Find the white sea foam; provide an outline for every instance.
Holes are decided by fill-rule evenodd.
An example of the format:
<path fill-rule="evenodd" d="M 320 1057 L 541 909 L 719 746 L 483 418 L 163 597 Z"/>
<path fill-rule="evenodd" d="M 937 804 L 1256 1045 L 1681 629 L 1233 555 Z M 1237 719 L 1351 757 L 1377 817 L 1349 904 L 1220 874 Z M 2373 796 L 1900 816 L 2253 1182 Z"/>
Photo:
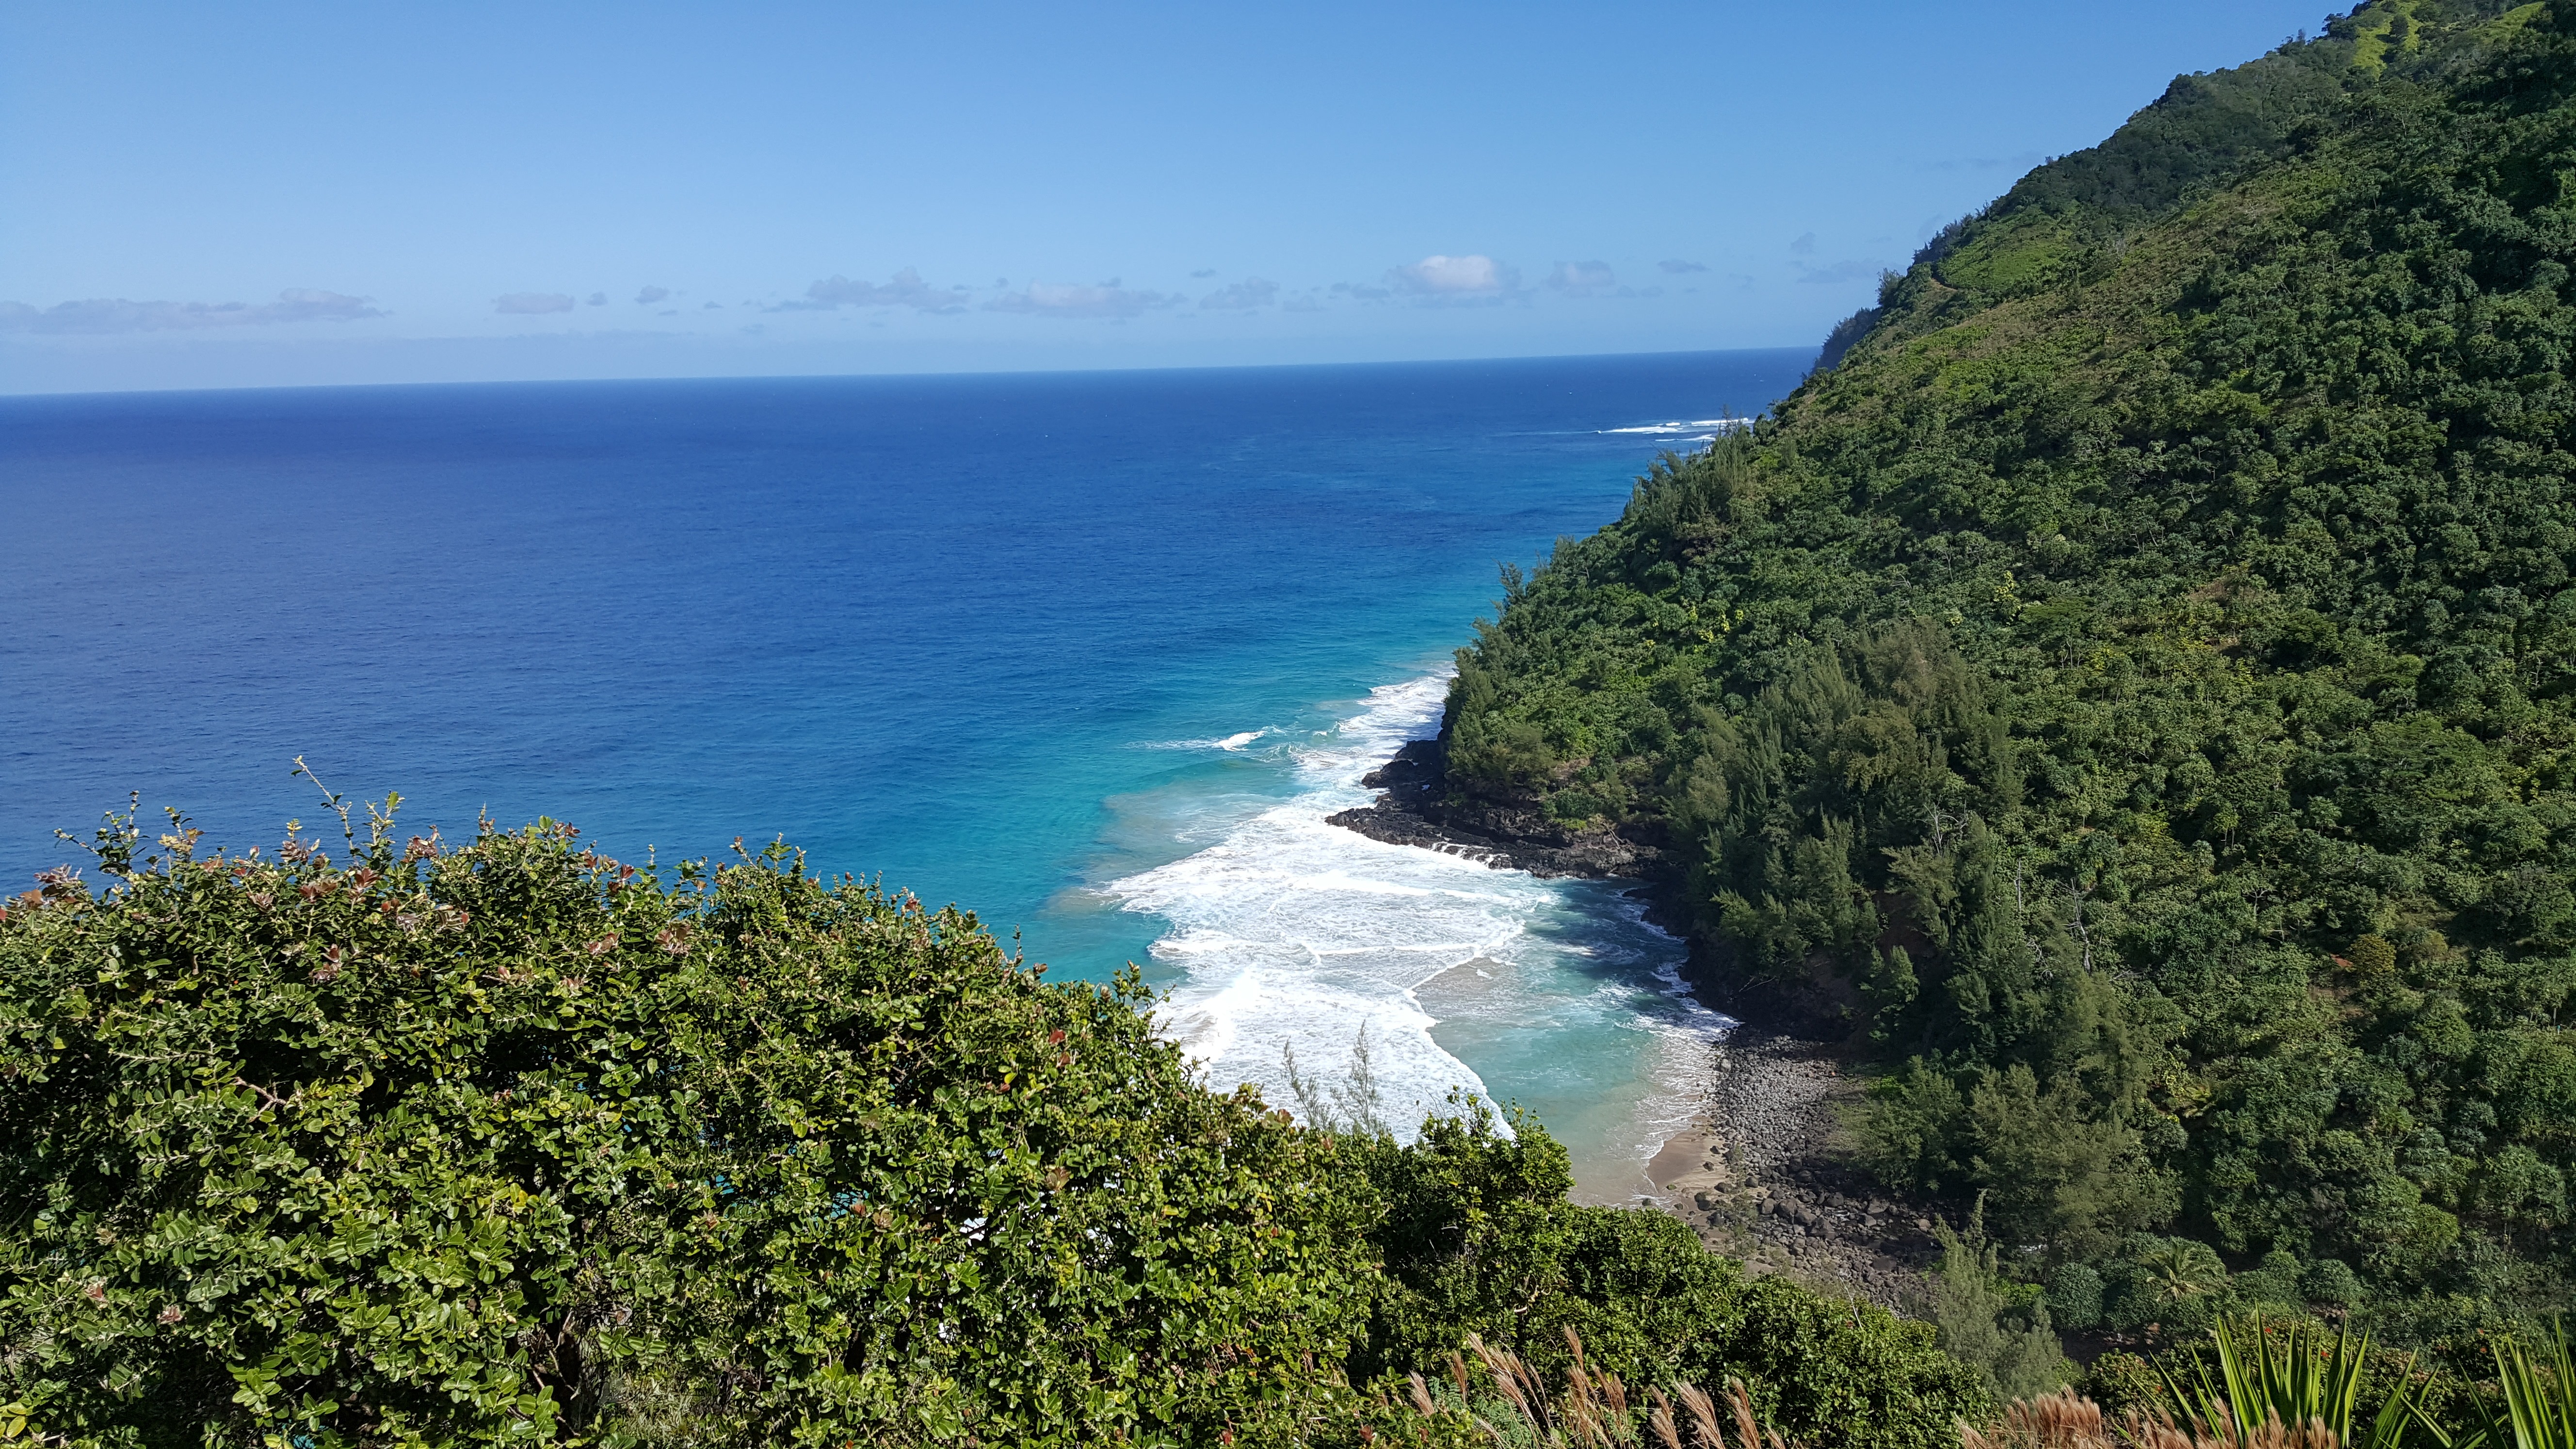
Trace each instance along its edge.
<path fill-rule="evenodd" d="M 1141 748 L 1163 750 L 1219 750 L 1229 752 L 1238 752 L 1277 731 L 1266 728 L 1244 731 L 1220 738 L 1187 739 L 1146 742 Z"/>
<path fill-rule="evenodd" d="M 1679 992 L 1679 945 L 1642 922 L 1641 908 L 1602 883 L 1550 881 L 1437 852 L 1386 844 L 1326 823 L 1326 816 L 1371 799 L 1358 779 L 1408 740 L 1435 733 L 1448 681 L 1443 674 L 1383 687 L 1337 729 L 1282 745 L 1301 787 L 1295 797 L 1232 826 L 1209 848 L 1107 887 L 1126 909 L 1162 916 L 1171 927 L 1151 951 L 1178 976 L 1161 1016 L 1163 1030 L 1195 1058 L 1211 1087 L 1255 1083 L 1270 1103 L 1294 1107 L 1281 1049 L 1293 1046 L 1301 1072 L 1331 1086 L 1347 1083 L 1356 1038 L 1366 1028 L 1384 1116 L 1404 1136 L 1456 1091 L 1540 1103 L 1595 1179 L 1618 1180 L 1620 1164 L 1639 1163 L 1699 1104 L 1695 1050 L 1728 1023 Z M 1491 1083 L 1434 1039 L 1434 1027 L 1505 1079 Z"/>
<path fill-rule="evenodd" d="M 1410 997 L 1414 984 L 1516 936 L 1538 882 L 1454 857 L 1383 844 L 1326 823 L 1325 816 L 1371 798 L 1358 779 L 1407 740 L 1433 732 L 1447 683 L 1434 675 L 1375 690 L 1365 711 L 1338 729 L 1290 746 L 1301 792 L 1235 828 L 1211 848 L 1109 885 L 1127 909 L 1158 914 L 1173 923 L 1153 954 L 1186 972 L 1163 1011 L 1164 1030 L 1200 1061 L 1211 1085 L 1257 1084 L 1272 1103 L 1290 1104 L 1282 1047 L 1295 1048 L 1302 1070 L 1324 1081 L 1346 1081 L 1355 1041 L 1365 1026 L 1388 1119 L 1413 1124 L 1455 1090 L 1482 1093 L 1481 1079 L 1430 1039 L 1431 1020 Z"/>
<path fill-rule="evenodd" d="M 1678 421 L 1596 430 L 1603 435 L 1639 435 L 1662 436 L 1709 430 L 1719 434 L 1749 426 L 1749 420 L 1738 418 Z"/>

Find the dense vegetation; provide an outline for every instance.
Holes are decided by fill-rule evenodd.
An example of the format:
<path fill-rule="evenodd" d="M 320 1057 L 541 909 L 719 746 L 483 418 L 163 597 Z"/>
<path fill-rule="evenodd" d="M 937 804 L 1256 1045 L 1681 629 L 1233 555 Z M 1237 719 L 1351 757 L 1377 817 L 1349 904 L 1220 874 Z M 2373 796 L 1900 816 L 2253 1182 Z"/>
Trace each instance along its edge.
<path fill-rule="evenodd" d="M 1931 1449 L 1986 1402 L 1980 1382 L 1915 1324 L 1738 1271 L 1668 1216 L 1570 1206 L 1566 1155 L 1534 1121 L 1507 1135 L 1481 1113 L 1431 1124 L 1417 1143 L 1304 1129 L 1247 1092 L 1208 1093 L 1153 1031 L 1136 983 L 1049 985 L 967 916 L 862 884 L 817 880 L 783 847 L 664 881 L 581 846 L 567 826 L 401 841 L 384 817 L 330 844 L 295 834 L 276 855 L 205 853 L 177 821 L 155 849 L 122 820 L 96 838 L 103 892 L 62 871 L 0 913 L 0 1435 L 85 1445 L 1355 1443 L 1401 1429 L 1407 1442 L 1486 1443 L 1464 1412 L 1506 1416 L 1490 1383 L 1436 1404 L 1403 1375 L 1466 1386 L 1469 1336 L 1560 1375 L 1578 1334 L 1592 1365 L 1644 1388 L 1743 1376 L 1760 1411 L 1800 1440 Z"/>
<path fill-rule="evenodd" d="M 1880 1072 L 1857 1138 L 1875 1170 L 1981 1224 L 1928 1293 L 1974 1368 L 1886 1314 L 1743 1273 L 1664 1216 L 1569 1206 L 1565 1155 L 1538 1124 L 1463 1111 L 1412 1142 L 1302 1128 L 1248 1093 L 1207 1093 L 1152 1030 L 1136 983 L 1049 985 L 965 914 L 809 873 L 783 848 L 663 879 L 603 857 L 551 822 L 452 846 L 375 827 L 236 856 L 114 822 L 95 844 L 104 891 L 59 872 L 0 912 L 0 1434 L 96 1444 L 1485 1443 L 1463 1410 L 1499 1421 L 1500 1363 L 1576 1386 L 1748 1383 L 1750 1407 L 1794 1442 L 1932 1449 L 2001 1382 L 2047 1377 L 2052 1326 L 2177 1339 L 2239 1307 L 2344 1310 L 2475 1365 L 2480 1332 L 2567 1301 L 2576 1134 L 2576 704 L 2570 273 L 2576 266 L 2576 8 L 2381 0 L 2234 72 L 2187 78 L 2100 148 L 2050 163 L 1933 244 L 1835 337 L 1833 362 L 1754 428 L 1654 471 L 1619 522 L 1522 579 L 1461 663 L 1446 728 L 1454 789 L 1660 843 L 1714 983 L 1848 1036 Z M 2114 1354 L 2093 1375 L 2106 1393 L 2145 1368 Z"/>
<path fill-rule="evenodd" d="M 1881 1071 L 1859 1141 L 1887 1181 L 1984 1211 L 2059 1326 L 2187 1333 L 2230 1304 L 2360 1309 L 2403 1337 L 2467 1350 L 2482 1326 L 2568 1301 L 2576 1140 L 2576 698 L 2576 479 L 2569 366 L 2576 339 L 2576 5 L 2379 0 L 2233 72 L 2185 78 L 2100 148 L 2053 161 L 1937 240 L 1836 338 L 1843 351 L 1756 426 L 1643 478 L 1621 519 L 1524 578 L 1507 569 L 1502 613 L 1460 657 L 1446 725 L 1453 804 L 1537 805 L 1562 826 L 1661 841 L 1705 970 L 1737 1000 L 1843 1032 Z"/>

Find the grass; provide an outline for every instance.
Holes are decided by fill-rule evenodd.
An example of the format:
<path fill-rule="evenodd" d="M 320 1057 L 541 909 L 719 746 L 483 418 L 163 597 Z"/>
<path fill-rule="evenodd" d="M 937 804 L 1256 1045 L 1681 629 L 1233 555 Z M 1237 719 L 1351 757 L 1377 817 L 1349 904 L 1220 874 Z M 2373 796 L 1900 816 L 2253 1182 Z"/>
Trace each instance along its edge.
<path fill-rule="evenodd" d="M 1617 1374 L 1588 1364 L 1579 1334 L 1570 1327 L 1564 1332 L 1573 1357 L 1561 1389 L 1552 1389 L 1543 1374 L 1516 1354 L 1469 1335 L 1466 1352 L 1450 1354 L 1448 1382 L 1436 1384 L 1417 1372 L 1409 1376 L 1410 1407 L 1426 1419 L 1463 1415 L 1492 1444 L 1508 1449 L 1787 1449 L 1781 1435 L 1760 1425 L 1744 1381 L 1730 1377 L 1714 1396 L 1687 1381 L 1633 1395 Z"/>

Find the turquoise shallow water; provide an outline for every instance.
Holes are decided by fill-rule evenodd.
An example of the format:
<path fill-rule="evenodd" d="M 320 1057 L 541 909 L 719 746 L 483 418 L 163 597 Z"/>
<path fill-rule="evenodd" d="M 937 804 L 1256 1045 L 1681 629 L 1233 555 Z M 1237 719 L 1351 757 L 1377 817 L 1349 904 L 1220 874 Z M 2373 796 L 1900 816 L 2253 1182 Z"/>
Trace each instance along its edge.
<path fill-rule="evenodd" d="M 301 753 L 339 790 L 404 793 L 411 827 L 554 814 L 625 854 L 699 855 L 784 834 L 829 868 L 859 870 L 971 908 L 1060 971 L 1098 977 L 1133 959 L 1170 995 L 1166 1020 L 1220 1078 L 1281 1086 L 1280 1046 L 1332 1079 L 1365 1023 L 1389 1103 L 1406 1114 L 1460 1087 L 1531 1106 L 1577 1149 L 1588 1184 L 1606 1195 L 1675 1103 L 1680 1064 L 1712 1025 L 1659 980 L 1673 953 L 1611 887 L 1535 881 L 1330 830 L 1321 815 L 1364 798 L 1356 776 L 1437 717 L 1440 670 L 1496 593 L 1495 569 L 1609 519 L 1648 460 L 1786 392 L 1811 355 L 1772 352 L 1194 372 L 423 387 L 0 399 L 0 496 L 18 537 L 0 591 L 0 867 L 19 880 L 72 854 L 50 837 L 139 791 L 241 846 L 315 808 L 288 762 Z"/>

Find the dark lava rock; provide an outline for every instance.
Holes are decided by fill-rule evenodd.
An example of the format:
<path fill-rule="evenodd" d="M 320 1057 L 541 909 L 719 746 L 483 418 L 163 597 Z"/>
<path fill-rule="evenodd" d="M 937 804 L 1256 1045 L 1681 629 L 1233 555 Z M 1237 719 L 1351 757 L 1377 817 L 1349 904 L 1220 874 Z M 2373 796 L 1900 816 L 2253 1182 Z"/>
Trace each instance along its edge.
<path fill-rule="evenodd" d="M 1465 789 L 1446 777 L 1446 744 L 1435 739 L 1409 742 L 1385 764 L 1363 777 L 1362 784 L 1381 791 L 1372 804 L 1328 816 L 1328 822 L 1389 843 L 1432 849 L 1548 877 L 1612 878 L 1653 875 L 1664 861 L 1664 852 L 1651 826 L 1568 825 L 1548 818 L 1532 799 L 1496 797 Z"/>

